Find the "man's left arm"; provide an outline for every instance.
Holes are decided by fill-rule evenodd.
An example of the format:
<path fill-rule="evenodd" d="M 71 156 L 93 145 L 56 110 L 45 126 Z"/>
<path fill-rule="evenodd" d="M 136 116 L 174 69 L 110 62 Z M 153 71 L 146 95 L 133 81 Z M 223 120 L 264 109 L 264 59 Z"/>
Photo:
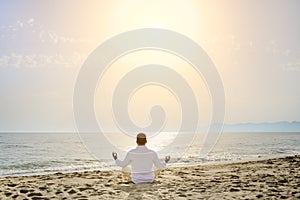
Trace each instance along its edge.
<path fill-rule="evenodd" d="M 113 158 L 114 158 L 117 165 L 123 168 L 124 167 L 125 167 L 130 164 L 131 160 L 130 158 L 130 154 L 128 152 L 124 160 L 122 161 L 117 158 L 117 154 L 114 152 L 113 153 Z"/>

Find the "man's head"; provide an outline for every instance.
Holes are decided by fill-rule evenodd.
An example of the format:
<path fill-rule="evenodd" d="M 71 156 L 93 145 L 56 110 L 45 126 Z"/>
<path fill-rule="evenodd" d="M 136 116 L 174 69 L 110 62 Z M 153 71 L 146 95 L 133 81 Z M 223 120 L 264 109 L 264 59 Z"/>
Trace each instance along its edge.
<path fill-rule="evenodd" d="M 139 146 L 142 146 L 146 144 L 147 142 L 146 135 L 144 133 L 141 133 L 137 134 L 137 140 L 136 141 Z"/>

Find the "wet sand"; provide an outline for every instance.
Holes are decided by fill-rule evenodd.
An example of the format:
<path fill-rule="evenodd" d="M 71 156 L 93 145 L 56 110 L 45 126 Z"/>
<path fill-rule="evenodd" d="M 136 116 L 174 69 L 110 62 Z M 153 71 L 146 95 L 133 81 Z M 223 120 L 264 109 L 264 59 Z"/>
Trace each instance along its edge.
<path fill-rule="evenodd" d="M 292 156 L 290 157 L 280 158 L 225 164 L 203 165 L 184 167 L 176 167 L 164 169 L 154 183 L 137 185 L 130 183 L 120 171 L 107 171 L 77 172 L 64 174 L 60 173 L 48 175 L 0 178 L 0 199 L 74 199 L 162 199 L 266 199 L 300 199 L 300 156 Z"/>

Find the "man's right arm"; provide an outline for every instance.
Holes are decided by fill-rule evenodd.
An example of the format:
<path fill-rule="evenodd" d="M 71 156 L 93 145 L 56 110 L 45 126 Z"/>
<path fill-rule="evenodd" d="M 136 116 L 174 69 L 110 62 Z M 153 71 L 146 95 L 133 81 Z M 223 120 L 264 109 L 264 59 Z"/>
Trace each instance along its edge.
<path fill-rule="evenodd" d="M 158 169 L 166 167 L 166 162 L 162 162 L 160 161 L 156 152 L 154 152 L 154 159 L 153 160 L 155 167 L 159 168 Z"/>

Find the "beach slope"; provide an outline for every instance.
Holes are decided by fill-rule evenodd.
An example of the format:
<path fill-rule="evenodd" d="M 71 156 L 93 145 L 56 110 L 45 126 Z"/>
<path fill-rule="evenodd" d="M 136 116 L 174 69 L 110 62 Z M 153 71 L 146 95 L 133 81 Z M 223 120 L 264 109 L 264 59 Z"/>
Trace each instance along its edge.
<path fill-rule="evenodd" d="M 0 199 L 88 199 L 260 199 L 300 199 L 300 156 L 292 156 L 290 157 L 236 163 L 192 166 L 168 168 L 162 171 L 154 183 L 135 185 L 131 183 L 124 177 L 120 171 L 106 171 L 78 172 L 63 174 L 59 173 L 55 174 L 23 177 L 6 177 L 0 179 Z"/>

